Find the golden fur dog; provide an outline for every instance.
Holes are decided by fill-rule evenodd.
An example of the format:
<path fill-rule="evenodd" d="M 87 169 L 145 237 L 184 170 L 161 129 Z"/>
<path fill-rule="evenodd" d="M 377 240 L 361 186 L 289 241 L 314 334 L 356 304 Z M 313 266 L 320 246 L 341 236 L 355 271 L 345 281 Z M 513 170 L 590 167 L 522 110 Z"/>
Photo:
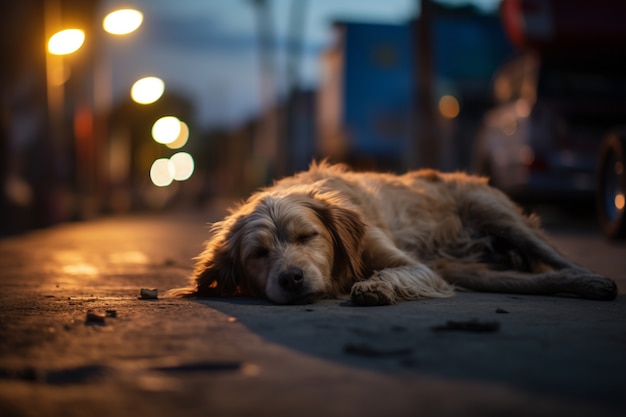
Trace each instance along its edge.
<path fill-rule="evenodd" d="M 278 304 L 309 303 L 320 297 L 333 297 L 350 293 L 353 303 L 360 305 L 381 305 L 427 297 L 448 297 L 453 295 L 455 287 L 479 291 L 537 294 L 567 293 L 590 299 L 611 300 L 617 296 L 617 287 L 613 281 L 576 265 L 557 252 L 542 236 L 536 216 L 527 217 L 501 192 L 487 185 L 486 179 L 458 173 L 441 173 L 430 170 L 415 171 L 399 176 L 388 174 L 351 172 L 342 165 L 312 164 L 308 171 L 284 179 L 256 193 L 236 208 L 223 220 L 213 224 L 206 249 L 198 258 L 191 287 L 172 292 L 182 296 L 264 296 Z"/>

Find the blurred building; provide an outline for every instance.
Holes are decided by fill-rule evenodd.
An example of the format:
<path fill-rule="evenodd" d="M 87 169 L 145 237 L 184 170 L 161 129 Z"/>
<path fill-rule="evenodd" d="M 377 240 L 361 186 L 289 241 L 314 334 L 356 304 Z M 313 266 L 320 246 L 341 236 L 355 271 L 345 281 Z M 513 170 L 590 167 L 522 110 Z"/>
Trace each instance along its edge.
<path fill-rule="evenodd" d="M 97 1 L 63 0 L 50 1 L 38 0 L 26 0 L 19 2 L 3 2 L 0 6 L 0 47 L 4 62 L 0 68 L 0 235 L 48 225 L 63 220 L 75 218 L 79 213 L 77 194 L 79 190 L 92 185 L 89 181 L 96 181 L 90 167 L 95 167 L 95 150 L 93 138 L 92 77 L 94 42 L 86 42 L 81 51 L 70 58 L 52 57 L 46 50 L 47 39 L 50 35 L 63 28 L 80 26 L 87 32 L 92 32 Z M 87 158 L 79 163 L 81 157 Z"/>
<path fill-rule="evenodd" d="M 212 135 L 196 153 L 203 162 L 202 168 L 207 194 L 229 198 L 242 198 L 259 188 L 270 184 L 274 179 L 307 169 L 313 159 L 322 157 L 316 148 L 316 140 L 315 105 L 317 93 L 313 90 L 294 89 L 290 94 L 278 103 L 232 131 L 222 132 L 218 135 Z"/>
<path fill-rule="evenodd" d="M 406 166 L 413 151 L 412 130 L 414 126 L 413 94 L 415 89 L 412 28 L 411 24 L 401 25 L 378 24 L 355 22 L 339 22 L 334 25 L 335 44 L 321 57 L 321 81 L 318 103 L 319 136 L 318 143 L 320 153 L 329 156 L 334 160 L 346 161 L 359 168 Z"/>
<path fill-rule="evenodd" d="M 192 150 L 192 154 L 202 152 L 203 145 L 193 118 L 194 110 L 193 102 L 183 94 L 168 90 L 155 102 L 145 105 L 136 102 L 129 97 L 114 104 L 108 116 L 103 147 L 100 154 L 104 165 L 102 187 L 99 195 L 101 211 L 118 212 L 150 208 L 161 208 L 167 206 L 174 199 L 180 200 L 180 194 L 185 186 L 178 182 L 172 182 L 168 187 L 157 187 L 152 183 L 150 175 L 151 166 L 156 159 L 169 157 L 176 152 Z M 167 145 L 158 143 L 153 139 L 152 132 L 153 125 L 160 117 L 173 115 L 186 123 L 188 137 L 193 136 L 192 140 L 186 140 L 182 146 L 173 148 Z"/>
<path fill-rule="evenodd" d="M 424 18 L 401 25 L 376 24 L 357 22 L 339 22 L 334 25 L 335 42 L 321 57 L 322 80 L 318 99 L 318 146 L 321 153 L 362 168 L 388 169 L 401 171 L 427 162 L 432 166 L 448 169 L 466 168 L 470 162 L 469 154 L 480 116 L 490 102 L 488 91 L 492 76 L 499 63 L 513 51 L 505 36 L 498 16 L 481 14 L 472 7 L 454 8 L 433 6 L 428 18 L 429 52 L 432 63 L 432 97 L 427 101 L 435 109 L 434 138 L 440 148 L 438 161 L 424 161 L 420 152 L 421 120 L 419 76 L 422 69 L 418 62 L 420 43 L 420 25 L 424 25 Z"/>
<path fill-rule="evenodd" d="M 287 124 L 287 133 L 291 139 L 291 154 L 292 162 L 288 169 L 291 171 L 299 171 L 307 169 L 313 158 L 319 158 L 318 150 L 316 148 L 316 139 L 318 135 L 316 121 L 316 102 L 318 95 L 317 91 L 297 89 L 291 93 L 288 101 L 291 111 Z"/>
<path fill-rule="evenodd" d="M 179 182 L 166 189 L 159 189 L 150 182 L 150 167 L 156 158 L 170 156 L 176 151 L 154 142 L 151 137 L 151 127 L 159 117 L 170 114 L 180 116 L 195 133 L 192 104 L 185 98 L 170 91 L 156 103 L 146 107 L 129 100 L 112 103 L 112 64 L 100 53 L 106 41 L 99 1 L 67 0 L 26 0 L 21 2 L 3 2 L 0 8 L 0 49 L 5 58 L 0 69 L 0 235 L 15 233 L 64 221 L 87 219 L 105 212 L 162 206 L 177 195 L 183 187 Z M 82 29 L 85 39 L 79 49 L 67 55 L 53 55 L 47 48 L 48 41 L 53 34 L 68 28 Z"/>

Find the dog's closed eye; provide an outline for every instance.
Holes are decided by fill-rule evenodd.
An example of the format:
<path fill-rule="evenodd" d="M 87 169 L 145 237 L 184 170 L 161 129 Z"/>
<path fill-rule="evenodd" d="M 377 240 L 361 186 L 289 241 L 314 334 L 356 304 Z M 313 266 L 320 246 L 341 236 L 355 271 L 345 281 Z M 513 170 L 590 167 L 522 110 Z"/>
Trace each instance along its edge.
<path fill-rule="evenodd" d="M 313 231 L 309 232 L 303 233 L 297 236 L 297 243 L 302 244 L 304 244 L 308 242 L 315 237 L 319 235 L 319 233 L 315 231 Z"/>
<path fill-rule="evenodd" d="M 250 258 L 255 259 L 261 259 L 265 258 L 269 256 L 269 250 L 266 248 L 261 248 L 263 247 L 255 249 L 252 253 L 251 252 Z"/>

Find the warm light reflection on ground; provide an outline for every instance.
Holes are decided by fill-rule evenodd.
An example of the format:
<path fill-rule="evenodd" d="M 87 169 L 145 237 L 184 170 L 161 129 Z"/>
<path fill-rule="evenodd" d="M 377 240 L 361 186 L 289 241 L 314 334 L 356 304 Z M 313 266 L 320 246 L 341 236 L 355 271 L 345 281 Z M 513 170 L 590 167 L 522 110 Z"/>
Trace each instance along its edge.
<path fill-rule="evenodd" d="M 113 253 L 109 255 L 109 259 L 112 263 L 121 264 L 147 264 L 149 260 L 147 256 L 143 253 L 139 251 L 128 251 L 124 252 L 119 252 Z"/>
<path fill-rule="evenodd" d="M 98 269 L 94 266 L 90 264 L 86 263 L 78 263 L 74 264 L 66 265 L 62 267 L 62 272 L 66 274 L 75 275 L 79 275 L 94 276 L 98 274 Z"/>
<path fill-rule="evenodd" d="M 149 266 L 149 258 L 145 253 L 135 250 L 123 251 L 119 251 L 108 254 L 103 254 L 99 256 L 85 256 L 81 252 L 72 250 L 60 250 L 52 255 L 52 264 L 57 266 L 50 269 L 57 271 L 55 278 L 55 284 L 62 286 L 77 286 L 84 285 L 85 280 L 92 280 L 104 276 L 108 276 L 131 273 L 136 274 L 144 273 Z"/>

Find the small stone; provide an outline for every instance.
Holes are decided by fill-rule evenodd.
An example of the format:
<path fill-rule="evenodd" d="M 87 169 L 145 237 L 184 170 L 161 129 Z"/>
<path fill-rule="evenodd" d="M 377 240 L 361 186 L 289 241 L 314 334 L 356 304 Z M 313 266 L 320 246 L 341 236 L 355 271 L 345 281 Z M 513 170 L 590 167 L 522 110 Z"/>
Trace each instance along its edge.
<path fill-rule="evenodd" d="M 85 323 L 87 325 L 105 325 L 105 315 L 100 313 L 98 313 L 93 310 L 88 310 L 86 314 L 86 318 Z"/>
<path fill-rule="evenodd" d="M 157 289 L 153 289 L 141 288 L 140 292 L 140 296 L 139 299 L 150 299 L 155 300 L 153 299 L 158 299 L 158 291 Z"/>

